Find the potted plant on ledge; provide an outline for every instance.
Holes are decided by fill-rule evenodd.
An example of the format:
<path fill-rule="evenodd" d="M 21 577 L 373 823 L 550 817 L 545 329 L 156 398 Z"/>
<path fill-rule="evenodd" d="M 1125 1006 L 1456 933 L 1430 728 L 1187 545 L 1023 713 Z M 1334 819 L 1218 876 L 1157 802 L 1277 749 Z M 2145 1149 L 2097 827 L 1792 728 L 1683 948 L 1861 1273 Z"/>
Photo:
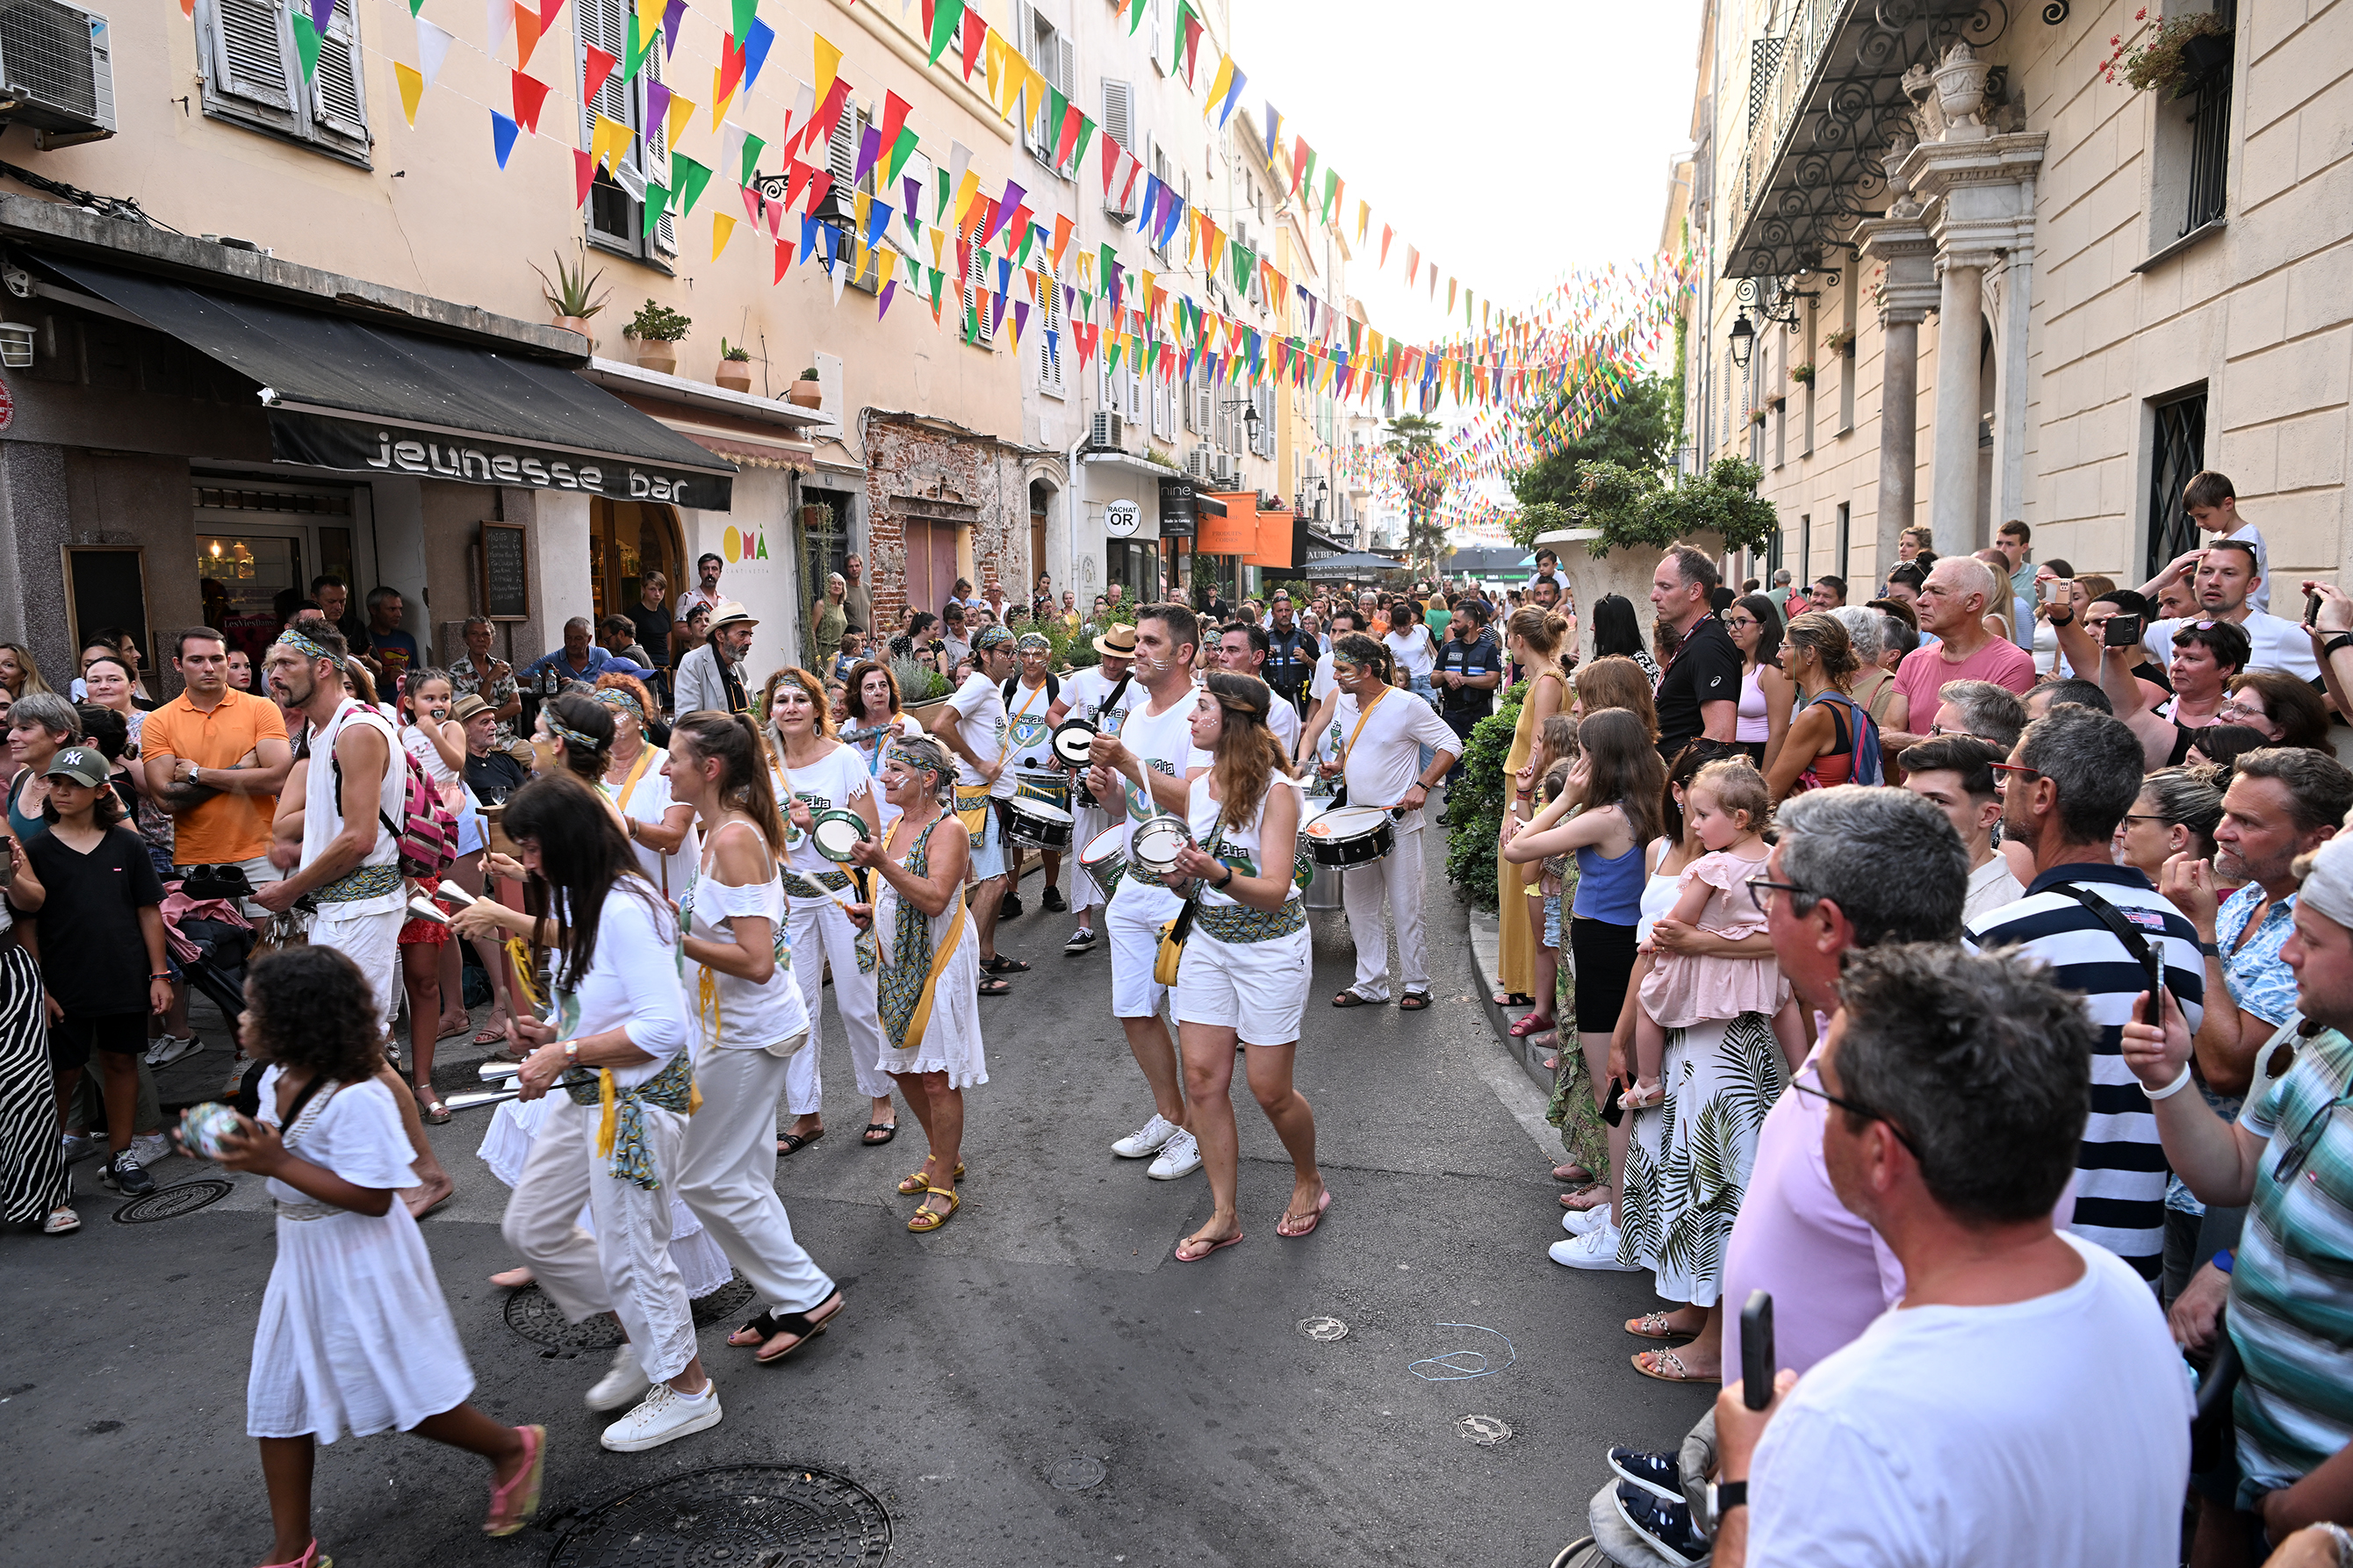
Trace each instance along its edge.
<path fill-rule="evenodd" d="M 691 319 L 659 304 L 649 298 L 623 331 L 635 344 L 636 362 L 641 368 L 665 374 L 675 374 L 677 365 L 676 343 L 690 333 Z"/>
<path fill-rule="evenodd" d="M 1830 332 L 1825 341 L 1826 345 L 1832 353 L 1845 354 L 1852 350 L 1855 341 L 1855 332 L 1852 329 L 1841 328 Z"/>
<path fill-rule="evenodd" d="M 1810 386 L 1816 379 L 1816 366 L 1810 362 L 1806 362 L 1791 368 L 1788 373 L 1790 379 L 1799 384 Z"/>
<path fill-rule="evenodd" d="M 720 346 L 720 362 L 716 374 L 716 383 L 721 388 L 749 395 L 751 384 L 748 351 L 740 345 L 730 345 L 723 335 Z"/>
<path fill-rule="evenodd" d="M 788 391 L 786 399 L 792 405 L 815 410 L 822 407 L 823 396 L 818 370 L 814 365 L 805 369 Z"/>
<path fill-rule="evenodd" d="M 556 269 L 554 278 L 533 264 L 533 269 L 542 279 L 543 297 L 554 315 L 554 326 L 578 333 L 595 342 L 588 321 L 609 301 L 609 292 L 597 295 L 595 291 L 603 276 L 602 270 L 592 277 L 586 274 L 585 258 L 577 267 L 567 268 L 559 252 L 553 257 Z"/>

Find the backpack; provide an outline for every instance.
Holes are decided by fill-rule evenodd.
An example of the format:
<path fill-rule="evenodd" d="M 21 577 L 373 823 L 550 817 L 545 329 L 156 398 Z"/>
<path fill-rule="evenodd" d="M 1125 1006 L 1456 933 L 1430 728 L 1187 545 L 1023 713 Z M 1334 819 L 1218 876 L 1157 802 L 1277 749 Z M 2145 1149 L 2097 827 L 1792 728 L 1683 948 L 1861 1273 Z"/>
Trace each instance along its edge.
<path fill-rule="evenodd" d="M 1848 782 L 1860 785 L 1878 786 L 1885 783 L 1879 727 L 1865 710 L 1842 692 L 1829 691 L 1815 700 L 1843 707 L 1848 716 L 1843 727 L 1851 736 L 1852 766 Z M 1803 790 L 1820 786 L 1810 764 L 1799 782 Z M 1835 708 L 1832 714 L 1834 725 L 1840 722 Z"/>
<path fill-rule="evenodd" d="M 377 819 L 395 839 L 399 873 L 406 879 L 435 882 L 457 857 L 458 828 L 455 816 L 444 803 L 417 757 L 387 731 L 387 742 L 394 755 L 406 763 L 403 815 L 397 825 L 380 809 Z M 343 790 L 339 757 L 330 756 L 339 803 Z"/>

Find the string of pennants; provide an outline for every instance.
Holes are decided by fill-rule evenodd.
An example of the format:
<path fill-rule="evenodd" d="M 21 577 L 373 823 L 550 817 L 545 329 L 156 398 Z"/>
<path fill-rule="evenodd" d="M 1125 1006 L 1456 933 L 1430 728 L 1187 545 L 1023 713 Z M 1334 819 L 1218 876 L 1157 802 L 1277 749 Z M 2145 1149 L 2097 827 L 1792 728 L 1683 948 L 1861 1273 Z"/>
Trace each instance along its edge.
<path fill-rule="evenodd" d="M 909 123 L 911 105 L 893 90 L 859 139 L 854 174 L 848 231 L 816 219 L 836 181 L 828 153 L 852 92 L 841 48 L 813 34 L 811 82 L 784 72 L 790 100 L 759 89 L 778 37 L 752 0 L 733 0 L 723 26 L 684 0 L 632 0 L 620 56 L 586 47 L 577 102 L 592 106 L 608 81 L 644 79 L 644 124 L 656 144 L 640 150 L 641 132 L 590 108 L 588 146 L 542 121 L 554 87 L 528 71 L 536 46 L 554 29 L 565 0 L 484 0 L 486 48 L 421 16 L 425 0 L 406 0 L 417 63 L 387 57 L 412 128 L 431 88 L 488 113 L 492 157 L 504 171 L 522 138 L 560 142 L 569 153 L 578 206 L 603 173 L 640 201 L 649 235 L 667 213 L 682 221 L 711 195 L 712 260 L 745 228 L 773 250 L 775 283 L 796 265 L 816 260 L 829 276 L 837 305 L 849 276 L 869 279 L 885 316 L 903 283 L 942 324 L 949 291 L 967 338 L 985 322 L 992 342 L 1010 320 L 1013 348 L 1036 321 L 1059 355 L 1067 339 L 1083 374 L 1096 355 L 1167 384 L 1197 378 L 1237 386 L 1282 384 L 1369 405 L 1434 407 L 1440 398 L 1499 412 L 1553 401 L 1571 411 L 1622 379 L 1608 344 L 1584 332 L 1632 286 L 1658 287 L 1651 274 L 1609 275 L 1583 292 L 1554 289 L 1530 311 L 1505 315 L 1462 289 L 1465 331 L 1440 343 L 1413 343 L 1381 333 L 1290 279 L 1163 183 L 1046 81 L 1019 48 L 958 0 L 920 0 L 932 66 L 960 70 L 1009 122 L 1025 103 L 1057 131 L 1056 168 L 1083 182 L 1087 170 L 1154 247 L 1268 300 L 1278 327 L 1267 331 L 1194 300 L 1164 274 L 1122 263 L 1114 245 L 1071 252 L 1072 219 L 1036 206 L 1016 180 L 987 192 L 970 150 L 953 140 L 944 164 Z M 720 146 L 699 158 L 677 150 L 702 108 L 660 76 L 680 72 L 682 35 L 686 61 L 709 64 L 708 123 Z M 510 101 L 488 105 L 438 79 L 458 45 L 508 77 Z M 295 0 L 290 22 L 305 77 L 313 75 L 338 0 Z M 1247 75 L 1226 55 L 1213 71 L 1203 115 L 1222 128 L 1236 110 Z M 1302 137 L 1280 146 L 1281 116 L 1267 108 L 1268 142 L 1291 166 L 1291 191 L 1313 193 L 1316 154 Z M 1176 67 L 1194 81 L 1203 28 L 1186 0 L 1179 1 Z M 783 157 L 786 190 L 781 201 L 763 192 L 757 169 L 764 152 Z M 744 125 L 754 99 L 783 112 L 773 141 Z M 1327 166 L 1319 214 L 1329 224 L 1343 205 L 1346 183 Z M 1449 459 L 1455 468 L 1476 460 L 1504 438 L 1490 432 Z M 717 60 L 700 55 L 688 17 L 720 36 Z M 1400 258 L 1411 287 L 1427 262 L 1410 244 Z M 928 183 L 908 171 L 919 152 L 933 164 Z M 1118 0 L 1138 26 L 1148 0 Z M 1387 265 L 1396 231 L 1381 225 L 1380 262 Z M 1358 242 L 1368 234 L 1370 205 L 1358 201 Z M 742 216 L 712 187 L 740 197 Z M 1448 278 L 1450 312 L 1460 286 Z M 512 35 L 513 66 L 501 54 Z"/>

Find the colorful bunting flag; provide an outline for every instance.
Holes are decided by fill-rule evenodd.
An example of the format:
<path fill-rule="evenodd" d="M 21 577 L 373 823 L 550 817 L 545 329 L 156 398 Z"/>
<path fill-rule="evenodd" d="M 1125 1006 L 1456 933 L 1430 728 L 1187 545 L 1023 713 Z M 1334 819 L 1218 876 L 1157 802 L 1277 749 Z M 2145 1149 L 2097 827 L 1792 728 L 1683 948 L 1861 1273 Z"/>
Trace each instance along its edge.
<path fill-rule="evenodd" d="M 425 79 L 417 70 L 402 62 L 395 62 L 394 68 L 406 119 L 411 129 L 415 126 L 418 103 L 426 86 Z"/>
<path fill-rule="evenodd" d="M 505 169 L 518 134 L 519 127 L 517 122 L 493 110 L 490 111 L 492 124 L 494 155 L 501 171 Z"/>
<path fill-rule="evenodd" d="M 511 74 L 513 118 L 521 127 L 536 134 L 542 110 L 550 86 L 514 69 Z"/>

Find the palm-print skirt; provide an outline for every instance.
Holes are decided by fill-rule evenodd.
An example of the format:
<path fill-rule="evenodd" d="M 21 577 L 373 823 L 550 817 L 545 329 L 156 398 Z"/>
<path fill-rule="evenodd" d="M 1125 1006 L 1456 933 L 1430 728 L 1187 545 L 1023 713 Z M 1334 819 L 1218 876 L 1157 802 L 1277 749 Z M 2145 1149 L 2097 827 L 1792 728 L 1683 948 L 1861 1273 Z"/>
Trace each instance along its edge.
<path fill-rule="evenodd" d="M 1752 1011 L 1725 1023 L 1710 1022 L 1667 1033 L 1661 1077 L 1667 1092 L 1661 1105 L 1634 1113 L 1618 1222 L 1620 1234 L 1620 1262 L 1654 1270 L 1661 1298 L 1708 1307 L 1720 1298 L 1725 1247 L 1744 1197 L 1764 1119 L 1786 1086 L 1786 1068 L 1768 1017 Z"/>

